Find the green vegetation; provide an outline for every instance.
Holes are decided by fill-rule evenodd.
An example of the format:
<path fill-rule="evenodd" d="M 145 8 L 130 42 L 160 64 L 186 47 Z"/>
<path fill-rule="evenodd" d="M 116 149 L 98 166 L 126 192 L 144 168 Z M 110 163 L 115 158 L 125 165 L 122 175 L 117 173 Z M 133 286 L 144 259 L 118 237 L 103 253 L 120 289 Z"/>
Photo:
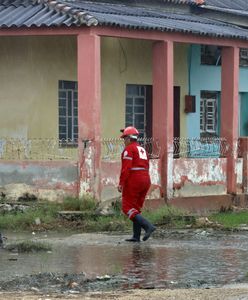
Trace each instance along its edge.
<path fill-rule="evenodd" d="M 89 232 L 107 232 L 105 231 L 112 232 L 117 231 L 122 232 L 127 230 L 130 228 L 131 224 L 127 217 L 123 216 L 101 216 L 96 219 L 97 220 L 88 219 L 84 224 L 84 231 Z"/>
<path fill-rule="evenodd" d="M 0 217 L 0 229 L 4 229 L 21 230 L 26 229 L 30 227 L 35 224 L 35 221 L 38 217 L 42 223 L 51 223 L 55 220 L 59 206 L 58 204 L 48 203 L 45 203 L 41 204 L 36 204 L 32 206 L 27 210 L 24 212 L 12 212 L 6 213 Z"/>
<path fill-rule="evenodd" d="M 114 214 L 110 216 L 102 216 L 97 213 L 98 207 L 98 203 L 93 198 L 85 197 L 81 199 L 77 198 L 72 198 L 66 197 L 62 203 L 40 202 L 35 202 L 29 203 L 30 208 L 23 212 L 5 212 L 0 218 L 0 229 L 17 230 L 29 230 L 66 229 L 78 229 L 85 232 L 122 231 L 130 230 L 132 224 L 127 217 L 122 214 L 120 201 L 112 202 L 111 210 Z M 168 225 L 169 222 L 174 227 L 182 227 L 186 224 L 184 220 L 177 218 L 185 214 L 176 208 L 165 206 L 156 210 L 147 210 L 142 214 L 155 224 L 159 224 Z M 75 215 L 75 217 L 69 220 L 58 214 L 65 211 L 81 211 L 83 215 Z"/>
<path fill-rule="evenodd" d="M 148 210 L 144 211 L 143 215 L 149 219 L 149 221 L 155 224 L 160 223 L 166 223 L 168 219 L 177 219 L 178 216 L 181 216 L 185 213 L 177 208 L 169 206 L 165 206 L 155 210 Z"/>
<path fill-rule="evenodd" d="M 248 224 L 248 211 L 241 211 L 239 212 L 223 212 L 211 215 L 209 218 L 209 220 L 216 222 L 222 225 L 226 228 L 236 228 L 240 226 L 242 224 Z"/>
<path fill-rule="evenodd" d="M 126 231 L 131 229 L 132 223 L 121 212 L 121 206 L 120 201 L 113 202 L 111 208 L 112 216 L 101 216 L 98 212 L 99 205 L 94 199 L 89 197 L 79 198 L 66 197 L 61 203 L 41 202 L 28 202 L 29 208 L 23 212 L 6 212 L 0 216 L 0 232 L 2 229 L 13 230 L 35 230 L 70 229 L 88 232 L 121 231 Z M 185 212 L 174 207 L 169 206 L 165 206 L 155 210 L 144 210 L 143 215 L 154 224 L 168 227 L 179 228 L 183 228 L 187 225 L 197 225 L 195 217 L 186 215 Z M 218 223 L 223 227 L 229 229 L 238 227 L 242 224 L 248 224 L 248 211 L 235 212 L 229 211 L 227 212 L 222 212 L 208 216 L 208 219 L 216 224 Z M 75 215 L 75 218 L 67 219 L 58 214 L 65 211 L 78 211 L 83 213 Z"/>
<path fill-rule="evenodd" d="M 64 210 L 85 211 L 93 211 L 95 210 L 97 206 L 97 202 L 92 198 L 90 196 L 86 196 L 83 198 L 78 198 L 66 197 L 63 201 L 62 205 L 61 206 Z"/>
<path fill-rule="evenodd" d="M 30 241 L 31 240 L 27 240 L 27 241 L 20 242 L 18 243 L 14 243 L 6 246 L 6 249 L 10 251 L 16 251 L 20 253 L 27 252 L 32 252 L 45 251 L 49 251 L 52 249 L 50 245 L 46 243 Z"/>

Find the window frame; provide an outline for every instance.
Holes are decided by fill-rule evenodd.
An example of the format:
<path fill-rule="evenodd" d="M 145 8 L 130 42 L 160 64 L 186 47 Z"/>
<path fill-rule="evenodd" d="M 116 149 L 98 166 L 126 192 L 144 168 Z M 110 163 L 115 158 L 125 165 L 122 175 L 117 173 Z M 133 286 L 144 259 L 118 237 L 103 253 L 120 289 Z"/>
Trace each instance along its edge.
<path fill-rule="evenodd" d="M 147 99 L 147 86 L 145 85 L 133 84 L 127 84 L 126 87 L 126 92 L 125 113 L 125 127 L 129 126 L 133 126 L 137 128 L 140 133 L 141 138 L 146 138 L 146 131 L 147 113 L 146 109 Z M 137 125 L 137 120 L 140 116 L 142 117 L 143 115 L 143 122 L 141 120 L 141 124 L 143 123 L 143 127 L 142 128 L 138 126 Z M 142 100 L 138 103 L 139 101 L 136 100 Z"/>
<path fill-rule="evenodd" d="M 202 90 L 200 96 L 200 136 L 203 137 L 218 137 L 218 106 L 219 94 L 221 94 L 217 91 L 208 91 Z"/>
<path fill-rule="evenodd" d="M 221 48 L 220 46 L 210 45 L 201 45 L 201 50 L 200 55 L 201 53 L 200 60 L 200 64 L 202 65 L 215 66 L 221 66 Z M 239 66 L 242 67 L 248 67 L 248 48 L 240 48 L 239 55 Z"/>
<path fill-rule="evenodd" d="M 63 80 L 59 80 L 58 83 L 58 125 L 59 147 L 78 147 L 78 88 L 77 81 Z"/>

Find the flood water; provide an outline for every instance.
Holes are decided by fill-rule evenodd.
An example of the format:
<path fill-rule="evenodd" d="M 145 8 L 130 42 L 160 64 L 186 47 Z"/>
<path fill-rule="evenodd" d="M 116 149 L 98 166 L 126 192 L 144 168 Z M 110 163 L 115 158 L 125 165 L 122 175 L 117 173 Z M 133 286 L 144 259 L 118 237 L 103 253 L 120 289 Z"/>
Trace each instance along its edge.
<path fill-rule="evenodd" d="M 123 241 L 128 236 L 120 235 L 90 234 L 46 234 L 42 233 L 36 234 L 8 234 L 8 243 L 29 239 L 43 241 L 52 244 L 52 251 L 43 253 L 12 253 L 0 248 L 0 281 L 26 274 L 35 274 L 47 272 L 69 273 L 76 274 L 84 272 L 89 279 L 97 276 L 116 275 L 128 278 L 132 281 L 134 287 L 160 288 L 169 284 L 175 284 L 186 283 L 190 285 L 205 284 L 213 286 L 236 282 L 248 274 L 248 232 L 231 234 L 220 233 L 216 234 L 199 231 L 191 235 L 184 234 L 160 238 L 153 238 L 139 244 L 134 244 Z"/>

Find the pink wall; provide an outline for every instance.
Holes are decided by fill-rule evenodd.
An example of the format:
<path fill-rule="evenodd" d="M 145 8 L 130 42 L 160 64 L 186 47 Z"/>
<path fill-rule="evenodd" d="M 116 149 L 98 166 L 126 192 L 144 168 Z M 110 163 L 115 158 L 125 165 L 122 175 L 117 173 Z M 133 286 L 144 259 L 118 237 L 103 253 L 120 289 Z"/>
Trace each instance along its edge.
<path fill-rule="evenodd" d="M 208 158 L 202 159 L 182 158 L 180 159 L 174 159 L 173 166 L 173 176 L 172 180 L 173 182 L 174 198 L 183 197 L 205 196 L 210 195 L 227 195 L 227 158 Z M 102 161 L 101 199 L 102 201 L 119 197 L 121 197 L 116 188 L 118 184 L 120 168 L 120 162 L 114 161 Z M 160 166 L 161 162 L 159 159 L 152 159 L 150 162 L 150 173 L 152 185 L 147 197 L 149 199 L 157 199 L 163 197 L 163 193 L 161 186 Z M 237 175 L 237 180 L 236 184 L 238 193 L 242 193 L 242 182 L 243 162 L 243 158 L 238 158 L 235 163 L 235 167 Z"/>
<path fill-rule="evenodd" d="M 227 193 L 227 158 L 222 158 L 190 159 L 184 158 L 174 160 L 173 179 L 174 197 L 182 197 L 212 195 L 223 195 Z M 242 180 L 242 165 L 243 161 L 241 158 L 235 160 L 235 167 L 237 175 L 237 179 L 236 184 L 238 192 L 241 192 Z"/>
<path fill-rule="evenodd" d="M 101 172 L 101 201 L 117 198 L 121 196 L 117 189 L 118 184 L 121 165 L 120 161 L 102 161 L 101 166 L 102 167 Z M 152 184 L 149 192 L 147 198 L 153 199 L 157 199 L 161 197 L 162 193 L 161 187 L 160 170 L 160 160 L 156 159 L 152 159 L 150 162 L 150 172 L 151 180 Z"/>

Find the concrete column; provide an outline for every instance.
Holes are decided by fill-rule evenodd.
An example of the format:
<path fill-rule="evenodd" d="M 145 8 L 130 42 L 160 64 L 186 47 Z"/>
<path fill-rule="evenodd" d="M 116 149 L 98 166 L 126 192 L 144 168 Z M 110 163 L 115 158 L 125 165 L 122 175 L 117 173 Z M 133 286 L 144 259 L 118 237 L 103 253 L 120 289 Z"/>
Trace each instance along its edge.
<path fill-rule="evenodd" d="M 227 192 L 236 194 L 237 189 L 237 181 L 236 162 L 237 156 L 238 128 L 238 109 L 239 105 L 238 101 L 239 97 L 239 47 L 223 47 L 222 52 L 221 94 L 221 137 L 226 138 L 227 142 L 229 146 L 229 150 L 227 154 Z"/>
<path fill-rule="evenodd" d="M 77 40 L 77 44 L 78 62 L 77 66 L 78 70 L 78 111 L 79 161 L 79 174 L 80 178 L 79 189 L 79 195 L 81 196 L 87 193 L 93 195 L 98 201 L 100 198 L 100 191 L 101 147 L 100 139 L 101 133 L 101 104 L 100 85 L 101 81 L 100 74 L 100 37 L 95 35 L 85 34 L 79 34 Z"/>
<path fill-rule="evenodd" d="M 156 41 L 153 45 L 153 111 L 153 137 L 158 140 L 161 147 L 161 184 L 165 200 L 167 201 L 173 197 L 173 135 L 174 137 L 173 128 L 173 91 L 174 79 L 173 56 L 173 42 L 169 41 Z"/>

